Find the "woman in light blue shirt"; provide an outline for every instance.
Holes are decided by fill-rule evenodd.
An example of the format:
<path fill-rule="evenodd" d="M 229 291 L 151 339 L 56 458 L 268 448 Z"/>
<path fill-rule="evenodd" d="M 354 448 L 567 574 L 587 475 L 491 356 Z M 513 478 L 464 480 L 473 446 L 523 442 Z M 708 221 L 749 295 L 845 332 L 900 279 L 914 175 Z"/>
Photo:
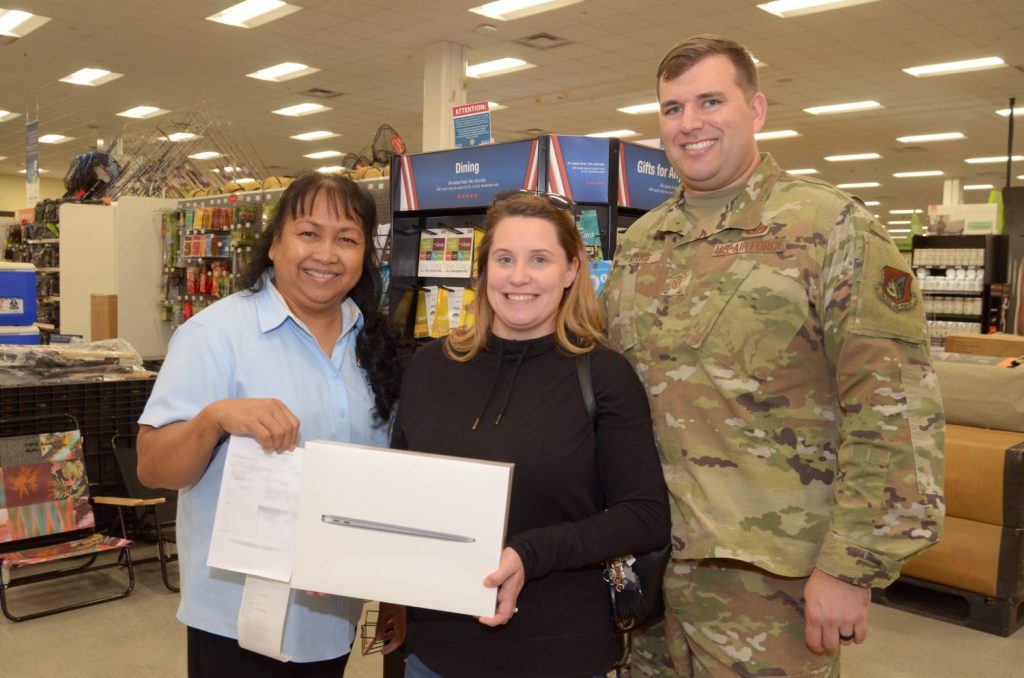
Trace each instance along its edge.
<path fill-rule="evenodd" d="M 189 678 L 228 675 L 265 676 L 342 676 L 362 602 L 334 596 L 313 596 L 292 590 L 281 651 L 293 660 L 286 665 L 238 647 L 237 620 L 246 576 L 206 566 L 228 435 L 252 436 L 265 450 L 284 453 L 309 440 L 321 439 L 379 446 L 388 445 L 388 426 L 410 350 L 379 309 L 381 279 L 372 238 L 377 223 L 375 201 L 365 190 L 344 177 L 312 173 L 290 184 L 264 234 L 255 262 L 243 276 L 244 290 L 215 303 L 186 322 L 175 332 L 152 394 L 140 419 L 138 477 L 148 486 L 179 489 L 177 532 L 182 592 L 177 618 L 188 626 Z"/>

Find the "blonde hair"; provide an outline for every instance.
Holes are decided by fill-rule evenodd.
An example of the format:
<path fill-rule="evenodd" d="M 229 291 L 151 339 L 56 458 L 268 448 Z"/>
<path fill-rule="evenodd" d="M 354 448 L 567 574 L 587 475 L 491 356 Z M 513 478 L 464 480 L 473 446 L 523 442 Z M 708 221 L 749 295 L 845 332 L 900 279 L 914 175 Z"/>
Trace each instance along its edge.
<path fill-rule="evenodd" d="M 604 321 L 589 273 L 586 249 L 572 214 L 566 210 L 557 208 L 541 195 L 524 194 L 497 203 L 490 208 L 485 217 L 484 234 L 477 252 L 480 274 L 474 303 L 475 319 L 473 328 L 456 328 L 445 340 L 444 351 L 449 358 L 461 362 L 472 360 L 486 346 L 494 316 L 494 312 L 487 298 L 488 262 L 496 229 L 505 218 L 518 216 L 539 218 L 551 223 L 554 228 L 558 242 L 570 263 L 575 257 L 579 262 L 579 269 L 572 283 L 563 293 L 556 319 L 556 338 L 558 346 L 569 354 L 577 355 L 589 352 L 599 344 L 606 344 Z"/>

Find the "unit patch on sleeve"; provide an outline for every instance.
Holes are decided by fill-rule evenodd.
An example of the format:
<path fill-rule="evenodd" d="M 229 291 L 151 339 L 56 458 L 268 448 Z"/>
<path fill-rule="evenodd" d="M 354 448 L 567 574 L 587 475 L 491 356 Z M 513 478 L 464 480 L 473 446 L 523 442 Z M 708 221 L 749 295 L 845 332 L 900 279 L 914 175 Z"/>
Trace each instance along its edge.
<path fill-rule="evenodd" d="M 917 300 L 913 292 L 911 273 L 889 266 L 883 266 L 881 280 L 877 287 L 881 298 L 895 311 L 907 311 L 914 308 Z"/>

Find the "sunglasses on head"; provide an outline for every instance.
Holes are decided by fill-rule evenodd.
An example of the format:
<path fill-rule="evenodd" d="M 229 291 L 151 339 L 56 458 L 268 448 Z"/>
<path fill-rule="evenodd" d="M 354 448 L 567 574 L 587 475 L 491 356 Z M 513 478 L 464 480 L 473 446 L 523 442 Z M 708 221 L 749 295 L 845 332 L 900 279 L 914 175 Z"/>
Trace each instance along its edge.
<path fill-rule="evenodd" d="M 548 192 L 542 192 L 525 189 L 513 189 L 496 193 L 493 198 L 492 205 L 517 198 L 523 196 L 538 196 L 543 198 L 550 204 L 557 209 L 564 210 L 574 214 L 577 207 L 576 203 L 562 195 Z"/>

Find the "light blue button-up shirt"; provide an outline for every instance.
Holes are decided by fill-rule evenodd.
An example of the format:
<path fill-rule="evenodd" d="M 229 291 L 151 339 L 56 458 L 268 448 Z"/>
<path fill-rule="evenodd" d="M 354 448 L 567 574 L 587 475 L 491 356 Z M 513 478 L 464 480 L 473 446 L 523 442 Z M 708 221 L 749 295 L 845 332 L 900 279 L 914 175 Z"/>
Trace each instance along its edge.
<path fill-rule="evenodd" d="M 301 422 L 299 444 L 318 439 L 386 447 L 389 441 L 386 426 L 376 424 L 372 416 L 373 398 L 365 372 L 356 364 L 355 343 L 364 318 L 356 304 L 347 298 L 341 306 L 343 328 L 330 357 L 325 354 L 310 331 L 291 313 L 267 275 L 261 290 L 255 294 L 244 292 L 231 295 L 197 314 L 173 334 L 165 361 L 139 423 L 156 427 L 193 418 L 206 404 L 226 398 L 275 398 L 283 402 Z M 206 566 L 227 446 L 226 438 L 215 448 L 209 467 L 195 484 L 179 491 L 177 531 L 182 590 L 178 619 L 188 626 L 235 639 L 245 575 Z M 292 590 L 284 636 L 283 653 L 300 662 L 321 661 L 348 653 L 362 602 L 333 596 L 317 598 Z"/>

